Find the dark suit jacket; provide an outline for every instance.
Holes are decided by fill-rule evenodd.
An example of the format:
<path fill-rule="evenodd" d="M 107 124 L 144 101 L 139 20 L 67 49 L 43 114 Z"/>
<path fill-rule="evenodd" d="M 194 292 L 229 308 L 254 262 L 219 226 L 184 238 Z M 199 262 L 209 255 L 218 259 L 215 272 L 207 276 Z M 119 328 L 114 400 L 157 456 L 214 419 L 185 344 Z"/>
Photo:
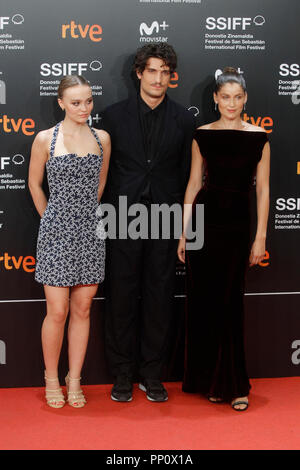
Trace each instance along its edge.
<path fill-rule="evenodd" d="M 117 205 L 119 195 L 126 195 L 128 206 L 134 203 L 140 202 L 141 195 L 148 181 L 150 181 L 152 203 L 163 203 L 172 204 L 176 202 L 182 203 L 189 175 L 191 158 L 191 147 L 195 126 L 193 116 L 183 107 L 167 97 L 167 102 L 161 142 L 156 157 L 148 164 L 143 146 L 142 132 L 140 123 L 137 96 L 134 96 L 126 100 L 112 105 L 105 110 L 101 123 L 101 128 L 105 130 L 110 134 L 112 143 L 112 150 L 109 170 L 105 193 L 102 201 Z"/>

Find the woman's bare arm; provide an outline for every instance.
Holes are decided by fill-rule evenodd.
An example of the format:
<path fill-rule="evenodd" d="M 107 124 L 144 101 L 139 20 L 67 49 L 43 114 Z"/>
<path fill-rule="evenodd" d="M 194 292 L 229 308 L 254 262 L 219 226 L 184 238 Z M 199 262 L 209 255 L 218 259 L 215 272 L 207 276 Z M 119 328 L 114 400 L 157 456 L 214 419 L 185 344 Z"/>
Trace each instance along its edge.
<path fill-rule="evenodd" d="M 42 217 L 47 205 L 47 199 L 42 187 L 46 163 L 48 159 L 48 146 L 49 140 L 48 135 L 48 131 L 41 131 L 36 136 L 32 145 L 30 162 L 29 169 L 29 173 L 28 184 L 31 195 L 36 208 L 38 213 Z"/>

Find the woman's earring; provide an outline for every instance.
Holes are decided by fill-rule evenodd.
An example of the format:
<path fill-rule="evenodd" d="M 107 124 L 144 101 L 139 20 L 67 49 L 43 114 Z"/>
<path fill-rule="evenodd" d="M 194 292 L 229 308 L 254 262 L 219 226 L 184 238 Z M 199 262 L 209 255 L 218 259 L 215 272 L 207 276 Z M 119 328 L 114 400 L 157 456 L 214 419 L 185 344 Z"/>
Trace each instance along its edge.
<path fill-rule="evenodd" d="M 215 102 L 215 111 L 217 111 L 217 104 L 219 103 Z"/>
<path fill-rule="evenodd" d="M 246 109 L 246 104 L 244 102 L 244 112 Z"/>

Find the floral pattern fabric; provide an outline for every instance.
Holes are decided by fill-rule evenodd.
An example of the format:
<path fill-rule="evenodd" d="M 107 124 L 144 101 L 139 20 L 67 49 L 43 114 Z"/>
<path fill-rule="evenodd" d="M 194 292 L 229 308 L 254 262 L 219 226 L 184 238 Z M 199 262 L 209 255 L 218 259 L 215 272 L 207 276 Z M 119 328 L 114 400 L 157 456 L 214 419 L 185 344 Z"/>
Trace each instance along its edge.
<path fill-rule="evenodd" d="M 35 277 L 36 281 L 46 285 L 63 287 L 81 285 L 97 284 L 104 280 L 105 270 L 105 239 L 100 239 L 98 234 L 103 232 L 102 222 L 99 214 L 101 210 L 96 214 L 98 207 L 97 197 L 100 173 L 103 159 L 103 151 L 101 143 L 94 129 L 90 128 L 100 147 L 100 155 L 90 153 L 85 156 L 80 157 L 73 153 L 58 156 L 54 156 L 55 146 L 60 124 L 59 122 L 55 127 L 51 143 L 50 154 L 46 166 L 50 195 L 47 207 L 41 219 L 37 244 L 37 260 Z"/>

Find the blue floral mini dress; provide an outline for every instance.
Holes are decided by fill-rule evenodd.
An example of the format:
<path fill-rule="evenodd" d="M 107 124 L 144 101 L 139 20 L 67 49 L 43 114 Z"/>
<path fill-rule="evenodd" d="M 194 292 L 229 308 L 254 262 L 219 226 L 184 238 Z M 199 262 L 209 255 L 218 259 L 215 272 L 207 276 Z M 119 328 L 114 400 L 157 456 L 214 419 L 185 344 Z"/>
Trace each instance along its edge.
<path fill-rule="evenodd" d="M 97 199 L 100 173 L 103 159 L 103 149 L 97 134 L 94 129 L 90 128 L 100 147 L 100 155 L 88 153 L 86 156 L 80 157 L 76 154 L 72 153 L 54 157 L 54 152 L 60 123 L 55 126 L 51 143 L 50 154 L 46 166 L 50 195 L 47 207 L 41 219 L 37 243 L 36 268 L 35 277 L 36 281 L 46 285 L 64 287 L 79 285 L 97 284 L 104 280 L 105 270 L 105 240 L 100 235 L 104 233 L 102 221 Z"/>

